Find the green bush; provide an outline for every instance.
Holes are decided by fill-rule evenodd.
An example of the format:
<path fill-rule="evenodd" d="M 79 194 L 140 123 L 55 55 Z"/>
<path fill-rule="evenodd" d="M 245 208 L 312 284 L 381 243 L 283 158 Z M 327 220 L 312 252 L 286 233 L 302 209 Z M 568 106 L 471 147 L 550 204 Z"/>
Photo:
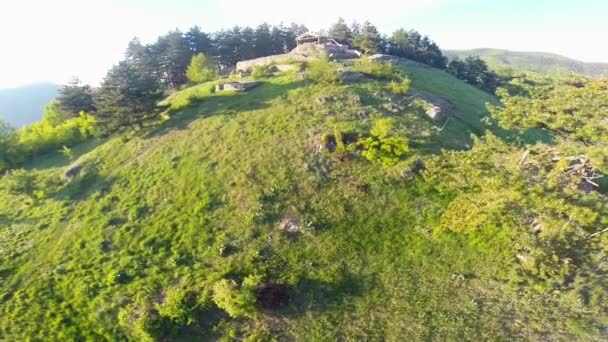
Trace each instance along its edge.
<path fill-rule="evenodd" d="M 251 76 L 256 79 L 264 78 L 268 77 L 272 75 L 272 68 L 274 68 L 270 65 L 261 65 L 259 66 L 255 66 L 253 69 Z"/>
<path fill-rule="evenodd" d="M 84 141 L 95 134 L 94 126 L 96 121 L 94 117 L 88 114 L 81 112 L 79 117 L 69 119 L 55 126 L 50 122 L 44 120 L 33 124 L 18 131 L 18 144 L 25 157 L 30 157 L 44 154 L 64 147 L 68 147 Z"/>
<path fill-rule="evenodd" d="M 217 306 L 224 310 L 232 317 L 248 317 L 252 318 L 257 315 L 256 300 L 254 290 L 261 281 L 261 277 L 257 276 L 249 276 L 244 279 L 242 284 L 239 286 L 236 281 L 232 280 L 223 279 L 216 283 L 213 288 L 213 300 Z"/>
<path fill-rule="evenodd" d="M 195 84 L 211 81 L 217 78 L 219 74 L 219 71 L 217 65 L 214 60 L 201 53 L 193 56 L 189 65 L 186 71 L 186 75 L 189 81 Z"/>
<path fill-rule="evenodd" d="M 181 325 L 184 324 L 189 325 L 194 322 L 193 310 L 194 306 L 191 302 L 191 297 L 183 288 L 170 288 L 165 293 L 164 301 L 156 307 L 160 315 L 167 318 L 176 323 Z"/>
<path fill-rule="evenodd" d="M 394 124 L 394 120 L 390 118 L 385 118 L 375 121 L 374 126 L 371 131 L 371 136 L 358 142 L 357 146 L 363 150 L 362 155 L 369 160 L 381 160 L 384 165 L 389 166 L 395 165 L 399 161 L 401 157 L 409 151 L 408 141 L 405 137 L 393 136 Z"/>
<path fill-rule="evenodd" d="M 404 78 L 396 81 L 394 80 L 390 82 L 388 86 L 390 92 L 396 95 L 402 95 L 406 93 L 409 89 L 411 81 L 408 79 Z"/>
<path fill-rule="evenodd" d="M 364 56 L 355 63 L 353 70 L 363 73 L 373 78 L 380 79 L 400 80 L 404 78 L 400 70 L 392 63 L 382 63 L 370 60 L 368 57 Z"/>
<path fill-rule="evenodd" d="M 119 311 L 118 318 L 119 325 L 135 340 L 145 342 L 152 342 L 158 340 L 156 337 L 160 333 L 162 326 L 159 316 L 150 303 L 140 299 L 140 303 L 134 303 L 127 306 Z"/>
<path fill-rule="evenodd" d="M 336 64 L 330 61 L 328 55 L 323 55 L 320 59 L 316 61 L 310 62 L 307 70 L 305 74 L 305 79 L 314 83 L 321 84 L 336 84 L 342 82 L 338 74 Z"/>

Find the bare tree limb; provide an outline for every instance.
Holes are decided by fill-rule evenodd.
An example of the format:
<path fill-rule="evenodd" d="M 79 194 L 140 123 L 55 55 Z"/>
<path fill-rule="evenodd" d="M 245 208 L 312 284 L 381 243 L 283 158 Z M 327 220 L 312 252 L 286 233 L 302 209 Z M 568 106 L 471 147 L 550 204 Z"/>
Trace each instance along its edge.
<path fill-rule="evenodd" d="M 606 233 L 604 232 L 608 232 L 608 228 L 606 228 L 598 232 L 594 233 L 590 235 L 589 235 L 587 239 L 589 239 L 601 234 Z"/>

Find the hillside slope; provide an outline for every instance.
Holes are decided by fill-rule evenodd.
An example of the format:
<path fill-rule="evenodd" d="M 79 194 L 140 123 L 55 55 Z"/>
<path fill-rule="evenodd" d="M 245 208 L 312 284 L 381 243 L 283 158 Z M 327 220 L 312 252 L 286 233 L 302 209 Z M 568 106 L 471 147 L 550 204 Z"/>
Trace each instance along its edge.
<path fill-rule="evenodd" d="M 551 307 L 543 305 L 549 298 L 520 292 L 509 285 L 517 248 L 507 229 L 492 225 L 471 234 L 443 231 L 437 228 L 452 198 L 420 175 L 403 176 L 405 171 L 438 153 L 440 148 L 463 149 L 470 145 L 470 133 L 483 133 L 486 103 L 495 99 L 441 71 L 409 64 L 403 68 L 412 80 L 413 92 L 425 91 L 448 100 L 453 109 L 453 119 L 434 123 L 413 106 L 394 112 L 386 110 L 387 83 L 369 80 L 357 84 L 334 86 L 307 85 L 290 73 L 270 79 L 248 93 L 212 92 L 213 83 L 185 89 L 167 99 L 173 118 L 140 134 L 120 136 L 74 149 L 75 161 L 56 153 L 34 161 L 20 177 L 35 177 L 35 184 L 49 184 L 45 192 L 34 191 L 31 197 L 11 192 L 16 175 L 0 179 L 0 295 L 3 299 L 0 317 L 0 336 L 8 340 L 198 340 L 231 339 L 315 341 L 349 339 L 372 340 L 461 340 L 555 337 L 570 337 L 581 311 L 553 301 Z M 233 319 L 211 301 L 220 279 L 237 284 L 254 275 L 289 288 L 289 304 L 280 310 L 266 310 L 249 318 Z M 363 158 L 360 153 L 341 151 L 340 142 L 345 144 L 371 129 L 374 119 L 392 118 L 400 135 L 409 138 L 410 152 L 394 167 Z M 64 172 L 77 165 L 83 167 L 78 176 L 66 182 Z"/>
<path fill-rule="evenodd" d="M 608 63 L 592 63 L 584 62 L 555 54 L 540 52 L 531 52 L 515 51 L 496 49 L 473 49 L 471 50 L 447 50 L 443 52 L 450 58 L 458 57 L 463 58 L 470 56 L 480 56 L 493 69 L 508 67 L 523 71 L 530 71 L 545 74 L 553 74 L 568 73 L 572 72 L 593 77 L 598 77 L 608 75 Z"/>
<path fill-rule="evenodd" d="M 34 122 L 39 121 L 42 117 L 43 109 L 46 104 L 56 97 L 59 86 L 51 83 L 41 83 L 9 89 L 0 89 L 0 118 L 5 120 L 15 127 L 21 127 Z"/>

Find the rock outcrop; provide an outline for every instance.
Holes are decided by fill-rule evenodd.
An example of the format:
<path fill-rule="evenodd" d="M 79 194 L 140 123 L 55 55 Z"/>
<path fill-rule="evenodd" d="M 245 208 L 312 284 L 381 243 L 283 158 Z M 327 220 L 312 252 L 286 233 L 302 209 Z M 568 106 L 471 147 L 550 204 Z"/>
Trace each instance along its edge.
<path fill-rule="evenodd" d="M 242 71 L 250 69 L 256 66 L 270 65 L 275 64 L 286 64 L 289 62 L 306 62 L 318 59 L 323 54 L 327 54 L 330 59 L 337 60 L 358 58 L 362 55 L 359 51 L 353 50 L 344 45 L 329 42 L 320 44 L 314 43 L 308 43 L 299 45 L 290 52 L 286 54 L 282 54 L 269 56 L 238 62 L 236 66 L 236 71 Z"/>

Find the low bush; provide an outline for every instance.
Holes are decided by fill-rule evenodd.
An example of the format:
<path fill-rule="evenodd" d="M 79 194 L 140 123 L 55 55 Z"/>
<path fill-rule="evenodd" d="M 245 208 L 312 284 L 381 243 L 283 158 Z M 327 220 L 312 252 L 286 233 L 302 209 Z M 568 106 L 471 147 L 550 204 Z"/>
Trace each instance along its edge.
<path fill-rule="evenodd" d="M 363 150 L 362 155 L 369 160 L 380 160 L 384 165 L 389 166 L 395 165 L 409 150 L 409 143 L 407 138 L 394 135 L 394 120 L 389 118 L 386 118 L 375 121 L 374 126 L 371 131 L 371 136 L 361 140 L 357 143 L 357 147 Z"/>
<path fill-rule="evenodd" d="M 406 93 L 409 89 L 411 81 L 409 79 L 403 78 L 405 79 L 395 80 L 391 81 L 388 86 L 390 92 L 396 95 L 402 95 Z"/>
<path fill-rule="evenodd" d="M 233 280 L 223 279 L 216 283 L 213 288 L 213 300 L 217 306 L 226 311 L 232 318 L 241 317 L 255 317 L 257 314 L 255 289 L 261 281 L 261 277 L 257 276 L 247 276 L 239 287 L 237 282 Z"/>
<path fill-rule="evenodd" d="M 259 66 L 255 66 L 253 69 L 251 76 L 255 79 L 265 78 L 271 76 L 272 74 L 272 68 L 274 68 L 270 65 L 261 65 Z"/>
<path fill-rule="evenodd" d="M 314 83 L 321 84 L 336 84 L 341 82 L 340 78 L 337 71 L 337 65 L 329 60 L 329 58 L 327 55 L 323 55 L 319 60 L 315 61 L 309 63 L 307 70 L 305 74 L 305 79 Z"/>
<path fill-rule="evenodd" d="M 354 64 L 353 70 L 363 73 L 373 78 L 379 79 L 392 80 L 401 80 L 403 77 L 400 70 L 392 63 L 382 63 L 371 60 L 368 57 L 364 56 Z"/>

